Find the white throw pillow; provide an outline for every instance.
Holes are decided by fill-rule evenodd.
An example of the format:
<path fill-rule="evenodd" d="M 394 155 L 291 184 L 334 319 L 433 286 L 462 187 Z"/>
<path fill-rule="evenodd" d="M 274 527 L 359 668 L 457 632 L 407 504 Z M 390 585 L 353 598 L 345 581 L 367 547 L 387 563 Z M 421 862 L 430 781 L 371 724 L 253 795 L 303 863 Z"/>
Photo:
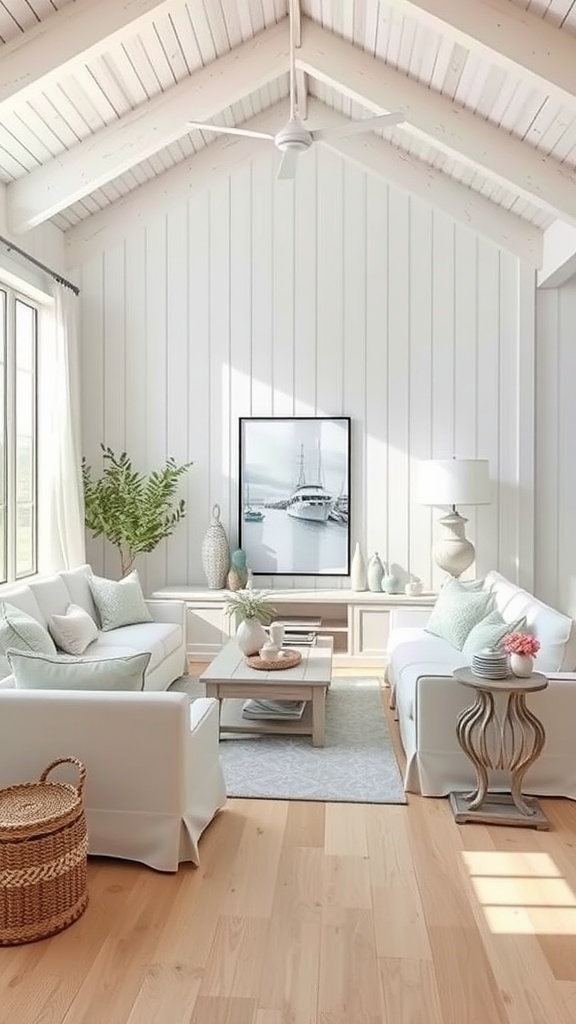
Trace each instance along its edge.
<path fill-rule="evenodd" d="M 70 655 L 82 655 L 87 648 L 98 636 L 98 630 L 95 622 L 87 612 L 79 606 L 72 603 L 68 605 L 65 615 L 52 615 L 49 620 L 48 627 L 50 633 L 58 648 Z"/>
<path fill-rule="evenodd" d="M 96 660 L 71 657 L 67 655 L 56 655 L 52 656 L 12 651 L 8 651 L 8 658 L 15 680 L 16 688 L 27 689 L 92 690 L 106 690 L 141 691 L 144 687 L 144 675 L 150 659 L 150 652 L 124 657 Z"/>
<path fill-rule="evenodd" d="M 56 654 L 56 647 L 46 628 L 30 615 L 8 602 L 1 602 L 0 607 L 0 650 L 5 654 L 9 649 L 47 654 Z"/>
<path fill-rule="evenodd" d="M 133 570 L 130 574 L 120 581 L 116 581 L 92 575 L 87 578 L 100 618 L 102 631 L 106 631 L 130 624 L 153 621 L 145 602 L 138 575 L 137 570 Z"/>

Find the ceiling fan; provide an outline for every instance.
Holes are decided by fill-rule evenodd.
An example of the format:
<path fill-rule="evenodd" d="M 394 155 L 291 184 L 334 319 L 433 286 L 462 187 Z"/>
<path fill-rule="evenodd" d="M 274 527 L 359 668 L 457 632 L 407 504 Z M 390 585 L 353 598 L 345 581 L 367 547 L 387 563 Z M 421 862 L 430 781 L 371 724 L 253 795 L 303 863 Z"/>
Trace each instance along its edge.
<path fill-rule="evenodd" d="M 368 131 L 374 128 L 391 127 L 405 120 L 405 116 L 400 113 L 387 113 L 357 120 L 350 120 L 348 124 L 330 128 L 307 130 L 297 112 L 295 72 L 295 50 L 293 4 L 298 0 L 289 0 L 290 50 L 290 115 L 288 123 L 275 134 L 255 130 L 215 125 L 193 121 L 188 122 L 190 127 L 204 131 L 263 139 L 273 142 L 282 155 L 277 175 L 277 179 L 295 179 L 298 154 L 307 150 L 315 141 L 330 140 Z"/>

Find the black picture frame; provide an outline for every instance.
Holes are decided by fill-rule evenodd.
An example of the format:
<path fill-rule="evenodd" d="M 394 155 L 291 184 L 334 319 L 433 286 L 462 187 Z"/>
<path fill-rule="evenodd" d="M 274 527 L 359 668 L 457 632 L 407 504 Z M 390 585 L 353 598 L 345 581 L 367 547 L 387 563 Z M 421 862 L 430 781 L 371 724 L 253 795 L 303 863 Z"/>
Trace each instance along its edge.
<path fill-rule="evenodd" d="M 350 549 L 351 417 L 241 417 L 239 423 L 239 545 L 246 552 L 247 564 L 255 576 L 348 576 L 350 572 Z"/>

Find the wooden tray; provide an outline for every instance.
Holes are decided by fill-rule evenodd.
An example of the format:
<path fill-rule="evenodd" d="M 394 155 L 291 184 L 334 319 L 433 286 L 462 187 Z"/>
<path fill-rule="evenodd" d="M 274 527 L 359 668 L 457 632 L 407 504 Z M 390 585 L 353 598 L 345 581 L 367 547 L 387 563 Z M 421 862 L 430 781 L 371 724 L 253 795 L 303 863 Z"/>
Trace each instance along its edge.
<path fill-rule="evenodd" d="M 283 658 L 263 659 L 258 655 L 246 657 L 245 661 L 251 668 L 265 671 L 286 669 L 294 667 L 299 664 L 302 659 L 302 655 L 300 651 L 294 650 L 283 649 Z"/>

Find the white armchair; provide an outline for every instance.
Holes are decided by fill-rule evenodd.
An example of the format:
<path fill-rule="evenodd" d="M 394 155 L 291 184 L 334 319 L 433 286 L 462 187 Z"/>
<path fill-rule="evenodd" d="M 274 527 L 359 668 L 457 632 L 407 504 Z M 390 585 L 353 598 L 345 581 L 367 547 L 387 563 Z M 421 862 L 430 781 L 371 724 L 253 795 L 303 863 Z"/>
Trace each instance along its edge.
<path fill-rule="evenodd" d="M 87 766 L 85 801 L 89 840 L 89 853 L 139 861 L 160 871 L 176 871 L 181 861 L 199 862 L 198 842 L 202 832 L 227 799 L 218 750 L 218 702 L 203 697 L 191 704 L 187 694 L 173 692 L 72 691 L 0 689 L 0 787 L 37 779 L 52 759 L 73 754 Z M 53 778 L 74 781 L 74 772 L 62 767 Z"/>

